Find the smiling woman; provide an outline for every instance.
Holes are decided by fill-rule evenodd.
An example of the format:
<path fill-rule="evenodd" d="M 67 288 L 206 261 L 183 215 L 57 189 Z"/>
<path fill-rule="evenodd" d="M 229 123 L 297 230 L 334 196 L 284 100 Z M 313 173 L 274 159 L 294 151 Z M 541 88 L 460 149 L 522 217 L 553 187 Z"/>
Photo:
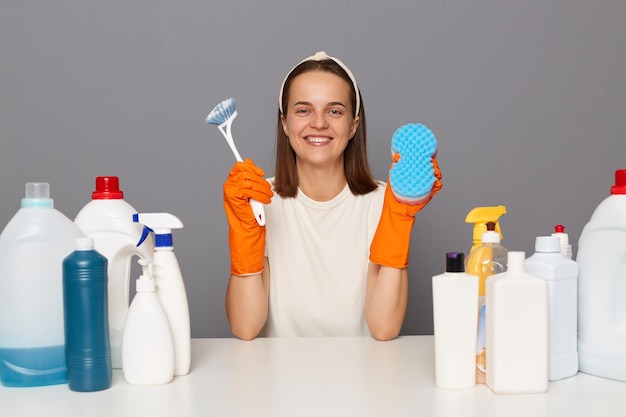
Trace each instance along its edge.
<path fill-rule="evenodd" d="M 288 73 L 280 91 L 277 124 L 277 149 L 275 177 L 265 180 L 263 171 L 250 160 L 236 164 L 224 185 L 224 202 L 230 229 L 231 276 L 226 296 L 227 314 L 233 334 L 245 340 L 259 336 L 355 336 L 370 335 L 379 340 L 393 339 L 399 334 L 407 308 L 408 290 L 407 266 L 410 233 L 416 213 L 424 207 L 441 187 L 439 170 L 429 198 L 419 204 L 403 204 L 394 198 L 390 188 L 372 176 L 366 153 L 365 113 L 357 84 L 352 72 L 339 60 L 320 52 L 301 62 Z M 266 204 L 266 226 L 258 226 L 247 202 L 250 197 Z"/>
<path fill-rule="evenodd" d="M 348 91 L 347 101 L 338 100 L 344 105 L 344 112 L 351 112 L 345 115 L 345 120 L 352 120 L 356 125 L 350 141 L 346 146 L 344 154 L 344 167 L 346 180 L 352 192 L 358 195 L 366 194 L 376 189 L 377 185 L 371 173 L 367 157 L 366 140 L 366 119 L 359 90 L 355 79 L 352 73 L 342 62 L 335 58 L 331 58 L 323 52 L 319 52 L 313 56 L 307 58 L 290 71 L 286 77 L 280 90 L 277 126 L 277 149 L 274 187 L 276 192 L 283 197 L 295 197 L 298 191 L 299 184 L 298 171 L 296 167 L 296 156 L 289 137 L 284 128 L 284 121 L 289 111 L 288 107 L 291 91 L 294 87 L 294 80 L 301 75 L 319 74 L 333 80 L 337 90 L 331 94 L 337 95 L 347 87 Z M 304 99 L 300 97 L 291 99 L 295 102 Z"/>
<path fill-rule="evenodd" d="M 293 79 L 286 114 L 280 117 L 283 130 L 295 155 L 299 186 L 301 191 L 318 201 L 328 201 L 337 195 L 346 184 L 346 177 L 344 171 L 344 151 L 355 134 L 360 118 L 352 116 L 350 101 L 350 87 L 345 81 L 333 74 L 321 71 L 302 73 Z"/>

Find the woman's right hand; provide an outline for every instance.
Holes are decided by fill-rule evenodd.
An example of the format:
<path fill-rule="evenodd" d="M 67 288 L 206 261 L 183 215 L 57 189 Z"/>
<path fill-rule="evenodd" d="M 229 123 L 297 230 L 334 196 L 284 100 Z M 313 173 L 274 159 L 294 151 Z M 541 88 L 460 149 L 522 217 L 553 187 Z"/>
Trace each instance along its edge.
<path fill-rule="evenodd" d="M 259 226 L 248 200 L 254 199 L 264 204 L 269 204 L 273 195 L 270 184 L 264 178 L 264 171 L 255 165 L 252 160 L 247 159 L 243 162 L 236 162 L 223 186 L 225 211 L 229 225 L 229 242 L 231 258 L 231 273 L 235 275 L 251 275 L 261 272 L 263 268 L 265 237 L 265 226 Z"/>

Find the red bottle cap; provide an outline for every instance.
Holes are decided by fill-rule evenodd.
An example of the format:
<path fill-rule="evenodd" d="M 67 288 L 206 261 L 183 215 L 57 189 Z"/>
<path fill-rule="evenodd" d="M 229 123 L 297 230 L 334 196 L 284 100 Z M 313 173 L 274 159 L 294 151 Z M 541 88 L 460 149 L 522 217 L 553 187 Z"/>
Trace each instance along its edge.
<path fill-rule="evenodd" d="M 564 233 L 565 227 L 565 226 L 561 224 L 559 224 L 555 226 L 554 225 L 555 233 Z"/>
<path fill-rule="evenodd" d="M 611 187 L 611 194 L 626 194 L 626 169 L 615 170 L 615 185 Z"/>
<path fill-rule="evenodd" d="M 101 176 L 96 178 L 96 190 L 92 194 L 92 199 L 123 199 L 124 195 L 123 192 L 119 188 L 119 178 L 116 176 Z"/>

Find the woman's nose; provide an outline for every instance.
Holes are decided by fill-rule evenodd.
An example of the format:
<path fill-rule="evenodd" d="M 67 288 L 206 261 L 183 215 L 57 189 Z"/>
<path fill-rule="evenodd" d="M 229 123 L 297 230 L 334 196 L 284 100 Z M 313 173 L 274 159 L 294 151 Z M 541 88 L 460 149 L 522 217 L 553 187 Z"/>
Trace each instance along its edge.
<path fill-rule="evenodd" d="M 311 125 L 316 128 L 318 129 L 322 129 L 326 127 L 327 127 L 327 122 L 325 114 L 322 112 L 316 112 L 313 117 L 311 121 Z"/>

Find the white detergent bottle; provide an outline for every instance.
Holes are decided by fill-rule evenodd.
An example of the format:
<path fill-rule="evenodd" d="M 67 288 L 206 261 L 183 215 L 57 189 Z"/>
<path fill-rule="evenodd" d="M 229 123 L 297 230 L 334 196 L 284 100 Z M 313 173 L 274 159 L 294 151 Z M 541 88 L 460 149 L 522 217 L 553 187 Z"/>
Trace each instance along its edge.
<path fill-rule="evenodd" d="M 610 195 L 599 204 L 580 235 L 576 260 L 579 267 L 578 292 L 578 338 L 579 368 L 581 372 L 597 376 L 626 382 L 626 168 L 615 171 L 615 185 L 611 187 Z"/>
<path fill-rule="evenodd" d="M 535 253 L 526 260 L 525 265 L 526 271 L 545 280 L 548 286 L 549 336 L 549 380 L 554 381 L 573 376 L 578 372 L 577 333 L 577 290 L 578 266 L 575 261 L 562 254 L 561 249 L 561 242 L 558 236 L 537 236 L 535 246 Z"/>
<path fill-rule="evenodd" d="M 548 306 L 547 285 L 545 281 L 525 271 L 525 253 L 521 251 L 508 251 L 507 272 L 491 275 L 486 282 L 486 309 L 487 363 L 486 384 L 495 394 L 510 394 L 539 393 L 547 391 L 548 385 Z"/>
<path fill-rule="evenodd" d="M 153 256 L 153 274 L 156 285 L 156 292 L 169 320 L 173 335 L 175 354 L 175 376 L 187 375 L 190 370 L 191 355 L 190 318 L 187 295 L 181 270 L 173 249 L 172 229 L 178 229 L 183 228 L 183 223 L 174 215 L 167 213 L 135 213 L 133 217 L 133 221 L 144 225 L 144 234 L 138 246 L 149 233 L 153 232 L 155 236 L 155 252 Z"/>
<path fill-rule="evenodd" d="M 173 379 L 175 366 L 174 347 L 170 325 L 165 312 L 155 292 L 155 282 L 151 274 L 152 264 L 141 260 L 140 261 L 144 267 L 143 273 L 136 282 L 136 293 L 130 305 L 123 330 L 122 341 L 122 370 L 124 378 L 129 384 L 152 385 L 169 383 Z"/>
<path fill-rule="evenodd" d="M 478 276 L 465 273 L 464 264 L 464 254 L 460 252 L 451 252 L 446 254 L 446 272 L 432 277 L 433 315 L 435 355 L 435 382 L 438 387 L 449 389 L 461 389 L 474 387 L 476 383 L 476 354 L 475 356 L 478 300 Z"/>
<path fill-rule="evenodd" d="M 63 278 L 62 261 L 74 251 L 76 238 L 84 237 L 83 232 L 67 217 L 55 208 L 48 183 L 30 182 L 25 185 L 25 196 L 21 201 L 21 207 L 10 220 L 0 235 L 0 379 L 3 385 L 14 387 L 27 387 L 59 384 L 67 382 L 65 346 L 63 295 Z"/>
<path fill-rule="evenodd" d="M 92 200 L 81 209 L 74 221 L 94 242 L 94 249 L 108 259 L 108 315 L 112 368 L 121 368 L 121 339 L 124 323 L 129 306 L 131 263 L 134 256 L 151 261 L 154 248 L 153 241 L 151 237 L 139 247 L 135 246 L 142 233 L 142 227 L 132 222 L 132 215 L 137 212 L 129 203 L 124 200 L 124 193 L 119 187 L 119 178 L 115 176 L 100 176 L 95 179 L 95 190 L 92 194 Z"/>

